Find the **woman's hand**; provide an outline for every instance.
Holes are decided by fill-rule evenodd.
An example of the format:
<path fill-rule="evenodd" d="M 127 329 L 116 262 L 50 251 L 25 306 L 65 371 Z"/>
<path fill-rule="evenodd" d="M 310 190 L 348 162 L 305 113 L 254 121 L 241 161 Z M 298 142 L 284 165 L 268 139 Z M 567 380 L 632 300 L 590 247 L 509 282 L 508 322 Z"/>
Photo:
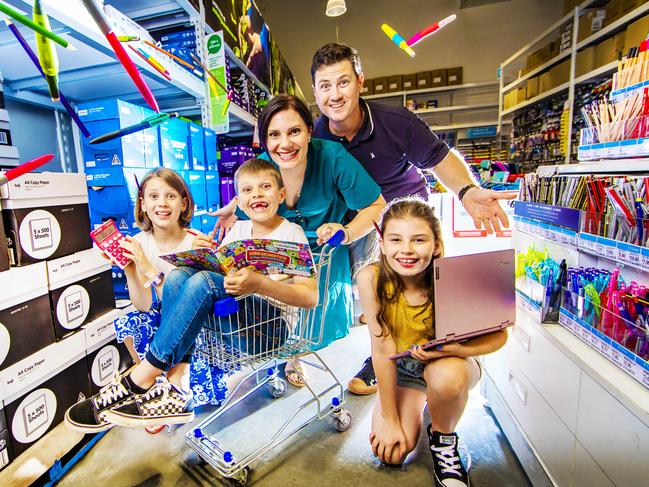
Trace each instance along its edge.
<path fill-rule="evenodd" d="M 483 225 L 488 234 L 501 231 L 501 225 L 508 228 L 509 224 L 507 216 L 499 203 L 499 200 L 511 200 L 516 198 L 516 193 L 508 192 L 502 192 L 475 187 L 467 190 L 462 199 L 462 204 L 473 220 L 476 229 L 480 229 Z"/>
<path fill-rule="evenodd" d="M 462 352 L 464 347 L 458 343 L 451 343 L 426 350 L 423 349 L 421 345 L 413 346 L 410 351 L 412 357 L 422 362 L 427 362 L 434 359 L 451 356 L 463 357 Z"/>
<path fill-rule="evenodd" d="M 192 243 L 192 249 L 207 248 L 215 248 L 216 246 L 214 242 L 214 237 L 216 230 L 212 230 L 210 233 L 206 234 L 200 233 L 193 238 Z"/>
<path fill-rule="evenodd" d="M 349 236 L 346 229 L 342 224 L 336 223 L 325 223 L 319 227 L 316 231 L 317 237 L 317 244 L 321 245 L 325 243 L 335 234 L 340 230 L 343 230 L 345 233 L 345 238 L 342 243 L 346 245 L 349 241 Z"/>
<path fill-rule="evenodd" d="M 213 237 L 216 236 L 215 240 L 220 243 L 227 233 L 238 219 L 237 215 L 235 213 L 237 202 L 237 198 L 235 197 L 225 206 L 214 212 L 208 212 L 208 215 L 219 217 L 213 231 Z"/>
<path fill-rule="evenodd" d="M 402 428 L 398 420 L 386 420 L 383 418 L 377 422 L 376 428 L 370 434 L 369 438 L 372 448 L 373 453 L 382 463 L 391 464 L 397 464 L 401 463 L 406 452 L 406 438 Z"/>
<path fill-rule="evenodd" d="M 148 279 L 152 279 L 157 274 L 157 270 L 150 262 L 144 253 L 141 244 L 130 236 L 127 236 L 118 242 L 123 250 L 124 249 L 123 255 L 131 260 L 133 265 L 135 266 L 138 273 Z"/>
<path fill-rule="evenodd" d="M 265 278 L 265 276 L 258 272 L 249 268 L 244 268 L 225 276 L 224 281 L 224 288 L 227 293 L 234 295 L 242 295 L 256 292 L 260 289 Z"/>

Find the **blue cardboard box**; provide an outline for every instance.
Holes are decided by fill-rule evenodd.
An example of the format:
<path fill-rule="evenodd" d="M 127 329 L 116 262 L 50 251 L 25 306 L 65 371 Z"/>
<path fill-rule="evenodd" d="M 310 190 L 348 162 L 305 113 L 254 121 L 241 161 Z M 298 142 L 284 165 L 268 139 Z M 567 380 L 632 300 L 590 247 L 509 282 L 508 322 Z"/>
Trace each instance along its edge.
<path fill-rule="evenodd" d="M 188 185 L 194 201 L 194 213 L 203 212 L 207 210 L 207 200 L 205 171 L 195 171 L 191 170 L 189 171 L 179 171 L 179 172 Z"/>
<path fill-rule="evenodd" d="M 216 133 L 212 130 L 208 128 L 203 128 L 204 134 L 205 150 L 205 154 L 206 166 L 207 170 L 217 170 L 218 159 L 217 152 L 217 137 Z"/>
<path fill-rule="evenodd" d="M 84 160 L 84 165 L 87 169 L 102 168 L 108 168 L 117 166 L 132 167 L 156 167 L 160 166 L 159 141 L 159 129 L 155 127 L 99 144 L 90 145 L 86 139 L 82 140 L 82 148 Z M 152 110 L 115 99 L 107 99 L 79 105 L 78 112 L 80 118 L 94 137 L 138 123 L 154 114 Z"/>
<path fill-rule="evenodd" d="M 207 234 L 213 230 L 216 223 L 219 217 L 209 215 L 206 213 L 201 216 L 201 231 L 206 234 Z"/>
<path fill-rule="evenodd" d="M 205 175 L 205 179 L 207 199 L 207 211 L 212 212 L 218 210 L 220 207 L 220 184 L 219 175 L 218 171 L 206 171 Z"/>
<path fill-rule="evenodd" d="M 188 144 L 188 133 L 187 122 L 176 119 L 171 119 L 159 126 L 160 130 L 160 154 L 161 166 L 179 171 L 190 169 L 190 164 Z"/>
<path fill-rule="evenodd" d="M 189 155 L 191 163 L 191 169 L 196 170 L 206 170 L 204 132 L 202 127 L 192 123 L 188 123 Z"/>

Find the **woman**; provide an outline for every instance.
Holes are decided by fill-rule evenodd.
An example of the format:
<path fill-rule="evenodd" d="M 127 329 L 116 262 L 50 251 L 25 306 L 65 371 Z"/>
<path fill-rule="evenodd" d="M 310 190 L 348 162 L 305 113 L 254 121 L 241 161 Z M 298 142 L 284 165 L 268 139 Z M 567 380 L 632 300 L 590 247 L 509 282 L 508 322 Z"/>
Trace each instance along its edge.
<path fill-rule="evenodd" d="M 373 220 L 378 220 L 385 203 L 378 186 L 357 160 L 352 157 L 340 143 L 311 138 L 313 122 L 309 109 L 299 98 L 289 95 L 278 95 L 268 104 L 259 117 L 258 124 L 261 144 L 266 151 L 260 158 L 272 161 L 280 170 L 286 188 L 286 200 L 280 206 L 278 214 L 303 227 L 314 252 L 318 252 L 320 246 L 341 229 L 345 232 L 344 245 L 334 251 L 331 258 L 327 308 L 325 314 L 325 323 L 321 348 L 347 335 L 353 319 L 353 306 L 348 245 L 370 233 Z M 233 202 L 216 213 L 220 217 L 219 226 L 226 229 L 234 217 L 235 203 Z M 300 375 L 290 368 L 286 372 L 288 381 L 298 386 L 304 385 Z M 358 212 L 351 221 L 347 215 L 351 209 Z M 321 311 L 317 311 L 315 324 L 320 323 Z M 323 290 L 321 285 L 320 298 L 322 303 Z"/>

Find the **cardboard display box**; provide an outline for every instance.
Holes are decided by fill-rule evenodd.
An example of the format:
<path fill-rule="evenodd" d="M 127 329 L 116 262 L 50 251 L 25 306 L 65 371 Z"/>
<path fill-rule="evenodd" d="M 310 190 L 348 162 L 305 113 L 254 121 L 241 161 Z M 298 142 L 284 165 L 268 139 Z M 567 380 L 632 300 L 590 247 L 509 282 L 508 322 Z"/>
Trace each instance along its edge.
<path fill-rule="evenodd" d="M 41 262 L 33 265 L 13 268 L 0 274 L 0 288 L 3 292 L 0 296 L 0 371 L 11 366 L 54 342 L 55 338 L 47 286 L 47 274 L 45 262 Z"/>
<path fill-rule="evenodd" d="M 7 245 L 7 241 L 5 233 L 4 228 L 3 218 L 0 218 L 0 272 L 8 270 L 10 266 L 9 260 L 10 262 L 9 250 Z M 0 203 L 0 213 L 1 215 L 2 207 Z"/>
<path fill-rule="evenodd" d="M 175 170 L 186 170 L 190 169 L 187 122 L 177 119 L 170 119 L 159 126 L 160 130 L 160 160 L 163 167 L 169 168 Z"/>
<path fill-rule="evenodd" d="M 387 93 L 388 91 L 388 79 L 389 78 L 385 77 L 374 78 L 374 94 L 380 94 Z"/>
<path fill-rule="evenodd" d="M 29 356 L 0 372 L 0 394 L 4 399 L 5 409 L 13 454 L 17 457 L 36 441 L 62 421 L 65 410 L 78 401 L 80 392 L 87 398 L 90 394 L 85 355 L 86 347 L 85 334 L 77 333 L 64 340 L 50 345 Z"/>
<path fill-rule="evenodd" d="M 403 90 L 407 91 L 417 89 L 417 78 L 415 73 L 404 75 L 403 74 L 403 78 L 402 82 L 403 86 Z"/>
<path fill-rule="evenodd" d="M 454 68 L 449 68 L 445 71 L 447 71 L 447 86 L 457 85 L 461 85 L 463 82 L 463 67 L 456 67 Z"/>
<path fill-rule="evenodd" d="M 115 308 L 115 302 L 111 270 L 111 263 L 102 257 L 100 251 L 93 248 L 61 258 L 53 260 L 47 262 L 50 297 L 55 333 L 57 341 L 78 330 L 82 325 L 95 319 Z"/>
<path fill-rule="evenodd" d="M 430 73 L 430 79 L 431 87 L 439 87 L 447 85 L 447 69 L 439 69 L 437 70 L 432 70 Z"/>
<path fill-rule="evenodd" d="M 374 94 L 374 81 L 373 79 L 369 79 L 365 78 L 364 83 L 361 91 L 361 95 L 364 96 L 370 95 Z"/>
<path fill-rule="evenodd" d="M 394 75 L 396 76 L 392 76 L 388 77 L 388 92 L 398 92 L 403 90 L 403 77 L 400 75 Z"/>
<path fill-rule="evenodd" d="M 68 173 L 28 173 L 0 187 L 0 196 L 2 200 L 2 212 L 8 244 L 11 254 L 12 264 L 23 265 L 68 255 L 91 247 L 88 197 L 84 174 Z"/>
<path fill-rule="evenodd" d="M 100 388 L 109 383 L 115 371 L 124 372 L 133 364 L 133 360 L 125 344 L 116 342 L 114 321 L 134 308 L 130 307 L 124 310 L 114 310 L 85 325 L 83 329 L 85 334 L 87 350 L 87 364 L 90 384 L 91 394 L 96 394 Z"/>

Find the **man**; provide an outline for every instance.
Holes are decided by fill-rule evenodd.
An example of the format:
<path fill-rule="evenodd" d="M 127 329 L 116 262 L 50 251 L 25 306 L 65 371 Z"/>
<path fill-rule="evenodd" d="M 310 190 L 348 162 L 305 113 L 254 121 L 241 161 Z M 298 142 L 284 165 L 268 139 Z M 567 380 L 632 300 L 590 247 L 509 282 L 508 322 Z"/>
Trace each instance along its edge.
<path fill-rule="evenodd" d="M 508 219 L 497 200 L 510 199 L 516 197 L 478 187 L 461 155 L 439 140 L 426 123 L 404 108 L 388 106 L 362 100 L 360 94 L 364 81 L 360 59 L 355 49 L 333 42 L 322 47 L 314 55 L 311 68 L 313 88 L 317 104 L 323 115 L 316 122 L 312 136 L 341 142 L 352 155 L 360 162 L 379 185 L 386 202 L 398 197 L 416 194 L 428 199 L 429 191 L 423 171 L 431 170 L 447 189 L 457 195 L 466 210 L 472 218 L 477 229 L 484 228 L 489 233 L 501 231 L 501 224 L 508 227 Z M 370 357 L 359 372 L 348 384 L 350 392 L 363 395 L 376 393 L 376 381 Z M 352 246 L 352 260 L 357 263 L 366 253 L 372 242 L 369 236 Z"/>

